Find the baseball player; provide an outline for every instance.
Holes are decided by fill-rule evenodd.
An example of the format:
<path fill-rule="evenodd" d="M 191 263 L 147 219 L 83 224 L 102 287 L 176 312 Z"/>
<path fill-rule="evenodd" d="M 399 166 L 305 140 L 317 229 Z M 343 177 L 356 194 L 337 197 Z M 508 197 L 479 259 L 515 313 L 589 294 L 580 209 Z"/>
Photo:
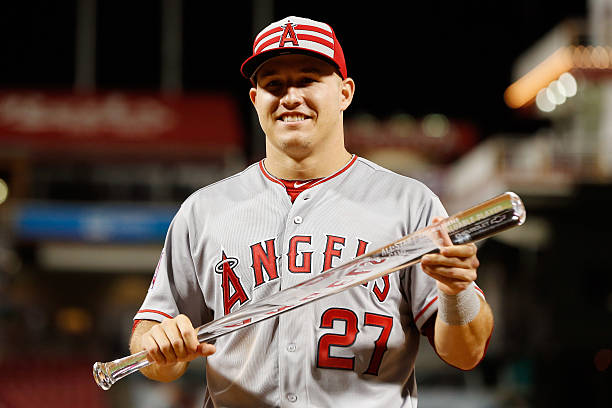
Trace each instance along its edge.
<path fill-rule="evenodd" d="M 253 55 L 244 62 L 240 71 L 252 84 L 249 94 L 266 136 L 266 157 L 238 174 L 199 190 L 184 202 L 170 226 L 157 270 L 141 309 L 137 312 L 131 343 L 132 353 L 145 349 L 153 364 L 142 371 L 153 380 L 169 381 L 182 376 L 190 360 L 206 355 L 206 407 L 416 407 L 417 399 L 414 364 L 421 335 L 427 335 L 440 358 L 461 369 L 472 369 L 483 358 L 493 325 L 492 313 L 475 283 L 478 262 L 474 244 L 453 246 L 447 235 L 441 253 L 426 255 L 419 264 L 219 338 L 215 344 L 198 344 L 194 328 L 313 277 L 323 271 L 442 219 L 447 215 L 439 199 L 421 182 L 393 173 L 344 149 L 343 112 L 350 106 L 356 83 L 348 76 L 343 51 L 330 25 L 300 17 L 287 17 L 268 26 L 254 40 Z"/>

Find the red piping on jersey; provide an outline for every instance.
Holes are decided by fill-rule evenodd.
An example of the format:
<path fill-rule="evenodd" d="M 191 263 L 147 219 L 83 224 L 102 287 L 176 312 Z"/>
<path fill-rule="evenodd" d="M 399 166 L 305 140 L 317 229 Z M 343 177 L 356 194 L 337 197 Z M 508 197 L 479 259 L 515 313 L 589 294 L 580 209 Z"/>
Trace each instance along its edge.
<path fill-rule="evenodd" d="M 309 188 L 313 187 L 329 180 L 336 177 L 344 172 L 354 164 L 357 159 L 357 155 L 353 155 L 352 159 L 340 170 L 332 175 L 322 179 L 317 182 L 312 184 Z M 285 185 L 279 180 L 275 177 L 268 173 L 264 166 L 264 158 L 259 163 L 260 169 L 265 176 L 270 180 L 280 185 L 285 189 Z"/>
<path fill-rule="evenodd" d="M 416 315 L 414 321 L 416 322 L 434 302 L 438 300 L 438 296 L 435 296 L 420 312 Z"/>
<path fill-rule="evenodd" d="M 313 184 L 310 188 L 320 184 L 329 180 L 336 177 L 347 170 L 350 167 L 354 164 L 357 159 L 357 155 L 353 155 L 353 157 L 345 167 L 340 170 L 336 173 Z"/>
<path fill-rule="evenodd" d="M 149 309 L 143 309 L 141 310 L 140 310 L 136 313 L 146 313 L 146 312 L 159 314 L 165 317 L 172 319 L 172 316 L 160 311 Z"/>
<path fill-rule="evenodd" d="M 141 323 L 143 321 L 141 320 L 134 320 L 133 325 L 131 331 L 132 335 L 133 334 L 135 329 L 136 329 L 137 325 Z"/>
<path fill-rule="evenodd" d="M 279 180 L 270 175 L 265 168 L 263 162 L 264 162 L 263 158 L 259 163 L 260 170 L 261 170 L 264 175 L 265 176 L 270 180 L 280 185 L 284 188 L 285 188 L 284 184 Z"/>

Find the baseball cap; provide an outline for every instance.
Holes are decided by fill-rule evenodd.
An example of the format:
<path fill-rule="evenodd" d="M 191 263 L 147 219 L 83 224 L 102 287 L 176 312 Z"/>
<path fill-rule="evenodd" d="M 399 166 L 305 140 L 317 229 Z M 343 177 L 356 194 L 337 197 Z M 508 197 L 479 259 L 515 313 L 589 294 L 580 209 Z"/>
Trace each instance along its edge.
<path fill-rule="evenodd" d="M 290 54 L 307 54 L 321 59 L 336 67 L 344 80 L 348 77 L 343 51 L 330 25 L 303 17 L 290 16 L 273 23 L 262 30 L 256 37 L 253 44 L 253 54 L 241 65 L 241 72 L 247 79 L 251 79 L 264 62 L 271 58 L 281 55 Z"/>

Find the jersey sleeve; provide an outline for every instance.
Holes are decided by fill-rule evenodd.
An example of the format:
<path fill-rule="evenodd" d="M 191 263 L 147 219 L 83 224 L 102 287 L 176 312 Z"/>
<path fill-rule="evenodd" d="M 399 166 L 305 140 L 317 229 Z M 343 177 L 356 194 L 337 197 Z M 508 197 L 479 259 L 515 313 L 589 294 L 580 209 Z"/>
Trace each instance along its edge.
<path fill-rule="evenodd" d="M 403 271 L 402 288 L 409 302 L 412 320 L 420 332 L 424 324 L 436 312 L 438 307 L 437 300 L 437 288 L 436 281 L 422 271 L 421 264 L 417 263 Z M 414 205 L 411 208 L 418 207 L 410 211 L 409 218 L 413 220 L 410 231 L 413 232 L 430 225 L 434 217 L 448 217 L 447 213 L 439 199 L 432 192 L 429 198 L 424 198 L 418 206 Z"/>
<path fill-rule="evenodd" d="M 202 325 L 207 319 L 208 313 L 198 281 L 196 270 L 191 251 L 191 243 L 195 238 L 190 233 L 187 212 L 183 206 L 175 216 L 168 230 L 162 252 L 148 291 L 142 306 L 136 314 L 133 320 L 152 320 L 161 322 L 165 318 L 173 318 L 181 314 L 187 315 L 195 327 Z"/>

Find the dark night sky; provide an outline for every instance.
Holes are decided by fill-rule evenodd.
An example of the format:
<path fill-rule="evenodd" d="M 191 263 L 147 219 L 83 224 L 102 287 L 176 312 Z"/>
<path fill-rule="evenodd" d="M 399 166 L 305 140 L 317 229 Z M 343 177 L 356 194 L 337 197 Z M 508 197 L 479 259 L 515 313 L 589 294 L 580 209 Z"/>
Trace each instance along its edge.
<path fill-rule="evenodd" d="M 276 1 L 274 20 L 290 15 L 298 15 L 325 21 L 333 26 L 345 52 L 349 73 L 357 82 L 357 91 L 351 112 L 370 112 L 381 118 L 397 112 L 406 112 L 418 117 L 434 111 L 470 121 L 479 127 L 483 136 L 499 132 L 528 130 L 532 124 L 507 108 L 503 101 L 503 92 L 509 84 L 512 64 L 516 57 L 564 18 L 585 16 L 585 1 L 523 0 L 501 1 L 482 0 L 464 1 L 427 0 L 419 2 L 348 2 L 316 1 L 300 2 Z M 21 88 L 70 89 L 74 82 L 75 1 L 10 1 L 0 7 L 0 88 Z M 233 93 L 247 110 L 248 82 L 240 76 L 239 66 L 251 51 L 253 4 L 246 1 L 215 2 L 184 0 L 184 41 L 183 78 L 185 91 L 215 90 Z M 159 87 L 160 69 L 160 1 L 132 1 L 98 0 L 97 86 L 101 89 L 155 90 Z"/>

